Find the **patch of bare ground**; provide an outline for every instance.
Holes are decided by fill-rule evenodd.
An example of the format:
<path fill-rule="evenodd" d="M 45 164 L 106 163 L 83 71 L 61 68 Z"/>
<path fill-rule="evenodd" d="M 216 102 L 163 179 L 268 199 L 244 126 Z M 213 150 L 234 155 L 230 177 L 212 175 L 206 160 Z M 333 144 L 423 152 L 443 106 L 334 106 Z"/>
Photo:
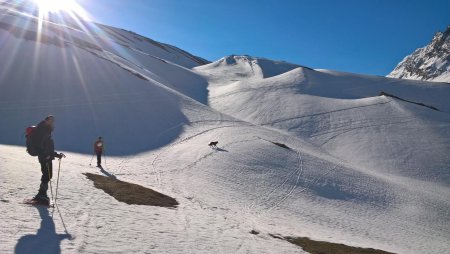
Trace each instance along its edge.
<path fill-rule="evenodd" d="M 290 150 L 290 148 L 286 145 L 281 143 L 275 142 L 270 142 L 272 143 L 283 148 Z"/>
<path fill-rule="evenodd" d="M 312 240 L 306 237 L 283 237 L 275 235 L 271 235 L 272 237 L 284 240 L 299 246 L 305 251 L 312 254 L 393 254 L 395 253 L 388 252 L 381 250 L 370 248 L 366 248 L 354 247 L 346 245 L 322 241 L 318 241 Z"/>
<path fill-rule="evenodd" d="M 117 179 L 100 175 L 88 173 L 82 173 L 89 179 L 93 181 L 95 187 L 104 191 L 119 201 L 127 204 L 144 205 L 165 207 L 174 208 L 180 204 L 173 198 L 148 188 L 139 185 L 118 180 Z"/>

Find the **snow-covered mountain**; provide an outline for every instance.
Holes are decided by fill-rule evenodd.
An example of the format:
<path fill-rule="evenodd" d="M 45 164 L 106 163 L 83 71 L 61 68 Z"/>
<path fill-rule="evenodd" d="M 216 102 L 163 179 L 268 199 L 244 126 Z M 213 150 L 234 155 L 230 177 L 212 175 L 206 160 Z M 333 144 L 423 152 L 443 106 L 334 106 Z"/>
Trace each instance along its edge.
<path fill-rule="evenodd" d="M 450 137 L 448 133 L 450 85 L 367 76 L 323 70 L 314 70 L 285 63 L 276 63 L 279 69 L 289 70 L 278 75 L 265 77 L 259 73 L 264 73 L 266 68 L 274 69 L 267 64 L 259 65 L 260 59 L 237 56 L 230 56 L 210 64 L 194 68 L 199 73 L 209 80 L 209 103 L 213 108 L 243 120 L 262 126 L 268 126 L 285 131 L 291 135 L 304 138 L 337 157 L 354 163 L 360 168 L 365 168 L 372 172 L 382 171 L 390 173 L 417 177 L 423 179 L 450 183 L 450 174 L 444 173 L 450 164 L 450 158 L 446 155 L 450 150 Z M 432 106 L 444 112 L 437 112 L 427 107 L 404 101 L 388 96 L 379 96 L 381 92 L 414 102 Z M 403 135 L 405 128 L 409 130 L 408 135 Z"/>
<path fill-rule="evenodd" d="M 376 77 L 312 69 L 295 64 L 248 56 L 229 56 L 211 63 L 175 47 L 154 41 L 128 31 L 89 22 L 65 22 L 64 18 L 41 21 L 28 8 L 0 4 L 0 119 L 0 213 L 4 216 L 0 223 L 0 253 L 303 253 L 301 248 L 281 239 L 285 236 L 303 236 L 326 241 L 379 249 L 397 253 L 444 253 L 449 249 L 450 169 L 450 102 L 450 88 L 447 84 Z M 48 114 L 56 115 L 55 143 L 57 151 L 63 151 L 68 157 L 62 160 L 57 209 L 25 207 L 20 201 L 35 194 L 39 185 L 40 173 L 38 161 L 25 152 L 24 128 L 43 119 Z M 176 199 L 180 205 L 174 209 L 121 203 L 95 187 L 82 173 L 103 174 L 159 191 Z M 92 142 L 101 135 L 106 143 L 105 171 L 90 167 Z M 220 141 L 216 150 L 207 146 L 210 141 Z"/>
<path fill-rule="evenodd" d="M 423 80 L 450 83 L 450 25 L 445 31 L 436 33 L 431 42 L 431 43 L 424 47 L 417 49 L 410 55 L 405 57 L 388 76 L 389 77 L 407 79 Z"/>
<path fill-rule="evenodd" d="M 22 144 L 20 138 L 22 130 L 15 128 L 15 124 L 23 126 L 40 119 L 34 119 L 53 111 L 61 120 L 59 128 L 68 130 L 70 134 L 60 141 L 63 149 L 85 152 L 91 150 L 84 145 L 92 141 L 88 134 L 101 132 L 105 135 L 116 137 L 110 149 L 111 155 L 128 151 L 141 151 L 144 147 L 151 148 L 150 141 L 141 139 L 143 134 L 164 132 L 169 126 L 180 124 L 184 120 L 179 104 L 190 96 L 198 102 L 205 103 L 207 99 L 206 82 L 188 69 L 206 62 L 175 47 L 159 43 L 135 34 L 111 27 L 90 25 L 95 28 L 82 30 L 63 24 L 47 22 L 40 29 L 38 19 L 20 11 L 8 9 L 1 9 L 0 31 L 2 39 L 0 55 L 2 67 L 1 79 L 2 91 L 0 99 L 6 119 L 13 119 L 19 122 L 0 127 L 2 134 L 2 142 L 13 144 Z M 144 114 L 149 120 L 148 124 L 138 123 L 130 111 Z M 12 109 L 26 107 L 25 115 L 19 117 Z M 181 116 L 166 123 L 159 119 L 167 119 L 166 114 Z M 121 119 L 122 128 L 115 128 L 117 119 Z M 71 117 L 72 121 L 64 121 L 61 117 Z M 148 83 L 155 84 L 151 88 Z M 164 108 L 165 112 L 157 109 Z"/>

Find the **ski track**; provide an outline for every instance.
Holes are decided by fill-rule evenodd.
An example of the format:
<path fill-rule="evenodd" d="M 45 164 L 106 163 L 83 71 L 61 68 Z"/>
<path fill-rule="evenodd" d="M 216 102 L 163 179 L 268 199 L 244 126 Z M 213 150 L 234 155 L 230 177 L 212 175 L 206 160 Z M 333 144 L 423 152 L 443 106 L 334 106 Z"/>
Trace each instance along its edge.
<path fill-rule="evenodd" d="M 292 185 L 285 196 L 279 200 L 276 204 L 266 210 L 270 211 L 274 208 L 279 206 L 284 201 L 289 197 L 291 196 L 294 191 L 297 187 L 300 179 L 303 173 L 303 161 L 302 157 L 298 151 L 296 151 L 297 155 L 298 155 L 298 159 L 297 176 L 295 184 Z"/>
<path fill-rule="evenodd" d="M 165 147 L 163 150 L 156 155 L 151 163 L 153 172 L 154 173 L 158 183 L 161 188 L 162 186 L 162 170 L 157 169 L 157 168 L 156 164 L 163 160 L 159 157 L 162 157 L 164 153 L 168 152 L 172 148 L 187 141 L 199 136 L 218 129 L 227 128 L 232 128 L 241 127 L 243 126 L 229 125 L 227 126 L 221 126 L 219 127 L 209 128 L 205 130 L 192 135 L 190 135 L 187 137 L 181 138 L 177 141 L 170 145 Z M 209 122 L 217 122 L 217 120 L 208 120 L 204 121 L 200 121 L 190 122 L 190 124 L 195 124 Z M 193 162 L 191 165 L 186 167 L 187 168 L 196 164 L 198 161 L 197 162 Z M 230 121 L 236 123 L 242 123 L 239 121 Z M 205 155 L 204 158 L 208 157 L 210 155 Z"/>
<path fill-rule="evenodd" d="M 291 170 L 289 174 L 285 175 L 283 183 L 277 186 L 270 191 L 269 195 L 262 195 L 256 198 L 251 205 L 243 206 L 247 214 L 257 218 L 264 212 L 269 212 L 273 209 L 279 206 L 292 195 L 298 186 L 304 172 L 303 159 L 300 152 L 294 150 L 297 158 L 297 165 L 294 170 Z M 211 151 L 191 163 L 180 169 L 177 172 L 183 171 L 192 168 L 204 160 L 214 155 L 217 151 Z M 222 128 L 237 127 L 235 126 L 224 126 L 226 127 L 214 128 L 210 128 L 208 129 L 182 139 L 174 144 L 172 147 L 199 136 L 206 133 Z M 231 147 L 236 144 L 249 142 L 259 140 L 269 141 L 260 137 L 254 137 L 256 138 L 242 140 L 234 142 L 230 142 L 223 145 L 221 149 L 226 149 Z M 330 173 L 332 171 L 329 171 L 312 181 L 300 191 L 298 193 L 305 191 L 312 183 L 316 183 L 323 177 Z M 284 191 L 279 191 L 295 175 L 295 184 L 291 185 Z M 159 153 L 153 161 L 154 166 L 154 162 L 161 161 L 160 157 L 161 157 L 163 153 L 169 152 L 169 148 Z M 278 197 L 275 199 L 271 200 L 271 195 L 276 192 L 285 193 L 284 196 Z M 257 204 L 256 199 L 260 199 L 263 201 Z M 256 209 L 256 207 L 265 207 L 265 209 Z M 264 206 L 269 203 L 272 203 L 268 206 Z M 204 209 L 204 205 L 200 206 Z M 249 220 L 254 221 L 254 218 Z M 193 200 L 191 197 L 189 200 Z"/>
<path fill-rule="evenodd" d="M 322 147 L 323 146 L 334 139 L 341 135 L 351 132 L 355 130 L 362 129 L 374 128 L 382 126 L 392 125 L 409 123 L 415 121 L 413 120 L 407 120 L 409 121 L 390 122 L 388 123 L 371 125 L 352 127 L 354 128 L 342 129 L 333 129 L 330 131 L 322 133 L 318 133 L 310 136 L 312 137 L 310 138 L 314 138 L 334 133 L 339 132 L 318 145 Z"/>
<path fill-rule="evenodd" d="M 284 181 L 279 185 L 273 188 L 267 193 L 269 194 L 264 194 L 258 197 L 257 199 L 261 199 L 263 201 L 257 204 L 256 205 L 256 201 L 253 201 L 246 209 L 249 211 L 254 210 L 256 206 L 260 207 L 268 203 L 272 200 L 271 199 L 272 194 L 273 194 L 284 186 L 292 177 L 297 171 L 297 180 L 295 184 L 295 185 L 290 187 L 291 189 L 286 196 L 286 197 L 291 194 L 293 190 L 297 187 L 298 182 L 303 172 L 303 161 L 299 152 L 295 151 L 297 155 L 298 161 L 296 169 L 296 171 L 292 170 L 289 174 L 284 177 Z M 272 205 L 265 209 L 269 211 L 276 205 Z M 284 199 L 282 198 L 279 203 L 281 203 Z M 269 142 L 271 141 L 265 140 Z M 261 139 L 263 138 L 258 138 Z M 263 197 L 265 198 L 260 198 Z"/>
<path fill-rule="evenodd" d="M 312 117 L 323 115 L 330 114 L 343 111 L 358 109 L 368 107 L 383 105 L 387 104 L 392 102 L 392 100 L 388 100 L 390 101 L 376 103 L 365 105 L 352 107 L 340 109 L 324 112 L 317 113 L 306 115 L 289 118 L 280 119 L 278 120 L 265 123 L 261 123 L 261 125 L 265 126 L 266 125 L 274 125 L 274 124 L 283 122 L 288 121 L 295 120 L 303 118 Z"/>
<path fill-rule="evenodd" d="M 234 125 L 230 126 L 225 126 L 210 128 L 182 138 L 162 151 L 157 154 L 152 161 L 153 171 L 164 172 L 163 168 L 159 169 L 157 165 L 160 162 L 165 161 L 166 156 L 168 158 L 170 151 L 178 145 L 194 139 L 210 132 L 225 128 L 232 128 L 239 127 L 244 128 L 241 126 L 237 126 Z M 285 185 L 290 178 L 295 175 L 296 177 L 296 182 L 294 186 L 290 186 L 285 192 L 285 196 L 280 199 L 282 200 L 277 199 L 275 204 L 271 207 L 279 205 L 289 197 L 290 197 L 297 187 L 302 175 L 304 169 L 303 166 L 303 160 L 299 152 L 295 152 L 297 159 L 297 164 L 296 169 L 291 171 L 285 178 L 284 183 L 279 188 Z M 172 170 L 171 174 L 178 174 L 194 167 L 206 159 L 214 155 L 218 152 L 214 149 L 213 150 L 201 156 L 189 164 L 174 171 Z M 223 209 L 225 208 L 220 208 L 206 204 L 194 197 L 185 196 L 182 185 L 176 189 L 171 189 L 177 193 L 181 192 L 181 193 L 186 199 L 199 205 L 199 209 L 205 210 L 210 210 L 214 211 L 218 209 Z M 254 138 L 241 140 L 232 142 L 228 142 L 222 145 L 220 149 L 226 150 L 240 143 L 245 143 L 260 140 L 263 138 L 255 137 Z M 242 239 L 242 244 L 236 248 L 236 253 L 240 252 L 245 249 L 251 248 L 252 244 L 251 244 Z M 194 234 L 190 228 L 191 219 L 184 217 L 186 232 L 190 235 Z M 247 225 L 247 222 L 239 220 L 230 228 L 238 228 L 242 225 Z M 238 211 L 231 211 L 227 209 L 225 210 L 234 214 Z M 232 225 L 229 220 L 227 225 Z M 250 235 L 253 240 L 254 236 L 250 234 Z M 270 211 L 270 207 L 266 210 Z M 275 192 L 276 190 L 271 191 Z"/>

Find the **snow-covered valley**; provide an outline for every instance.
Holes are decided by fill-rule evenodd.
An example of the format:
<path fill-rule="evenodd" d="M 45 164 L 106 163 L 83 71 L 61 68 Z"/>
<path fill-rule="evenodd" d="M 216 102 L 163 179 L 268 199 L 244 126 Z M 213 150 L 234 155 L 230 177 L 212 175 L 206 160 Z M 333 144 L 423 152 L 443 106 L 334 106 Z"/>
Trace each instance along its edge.
<path fill-rule="evenodd" d="M 41 28 L 36 18 L 8 5 L 0 6 L 0 116 L 3 120 L 0 126 L 0 253 L 306 253 L 299 247 L 271 235 L 301 237 L 401 253 L 446 253 L 450 248 L 450 86 L 444 83 L 412 81 L 311 69 L 300 65 L 247 56 L 228 56 L 211 63 L 175 47 L 154 41 L 131 32 L 98 24 L 87 28 L 45 21 Z M 61 160 L 57 207 L 51 208 L 25 206 L 21 201 L 36 194 L 40 179 L 39 162 L 25 152 L 24 128 L 39 123 L 48 114 L 56 115 L 55 149 L 68 157 Z M 123 204 L 96 187 L 83 173 L 102 174 L 150 188 L 176 199 L 180 205 L 175 208 Z M 101 135 L 106 143 L 104 170 L 92 167 L 92 142 Z M 432 106 L 440 111 L 380 94 L 382 91 L 407 100 Z M 219 141 L 217 149 L 207 146 L 212 141 Z M 55 159 L 55 175 L 59 165 Z"/>

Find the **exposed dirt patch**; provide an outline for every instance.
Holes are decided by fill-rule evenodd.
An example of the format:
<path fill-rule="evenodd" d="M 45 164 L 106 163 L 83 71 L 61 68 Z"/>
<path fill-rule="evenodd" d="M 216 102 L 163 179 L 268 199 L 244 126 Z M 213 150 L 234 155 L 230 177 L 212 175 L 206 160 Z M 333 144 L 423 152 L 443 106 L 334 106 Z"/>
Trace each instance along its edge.
<path fill-rule="evenodd" d="M 271 144 L 272 143 L 283 148 L 290 150 L 290 149 L 287 145 L 280 143 L 276 142 L 272 142 L 271 140 Z"/>
<path fill-rule="evenodd" d="M 250 233 L 254 235 L 258 235 L 259 233 L 259 232 L 255 230 L 251 230 Z"/>
<path fill-rule="evenodd" d="M 275 235 L 270 235 L 273 237 L 278 239 L 282 239 L 294 244 L 300 246 L 303 250 L 312 254 L 393 254 L 395 253 L 388 252 L 381 250 L 370 248 L 366 248 L 354 247 L 346 245 L 322 241 L 318 241 L 312 240 L 306 237 L 283 237 Z"/>
<path fill-rule="evenodd" d="M 96 188 L 101 189 L 113 197 L 117 200 L 128 204 L 145 205 L 153 206 L 168 207 L 173 208 L 180 204 L 173 198 L 150 189 L 139 185 L 118 180 L 117 179 L 100 175 L 88 173 L 82 173 L 89 179 L 93 181 Z"/>

